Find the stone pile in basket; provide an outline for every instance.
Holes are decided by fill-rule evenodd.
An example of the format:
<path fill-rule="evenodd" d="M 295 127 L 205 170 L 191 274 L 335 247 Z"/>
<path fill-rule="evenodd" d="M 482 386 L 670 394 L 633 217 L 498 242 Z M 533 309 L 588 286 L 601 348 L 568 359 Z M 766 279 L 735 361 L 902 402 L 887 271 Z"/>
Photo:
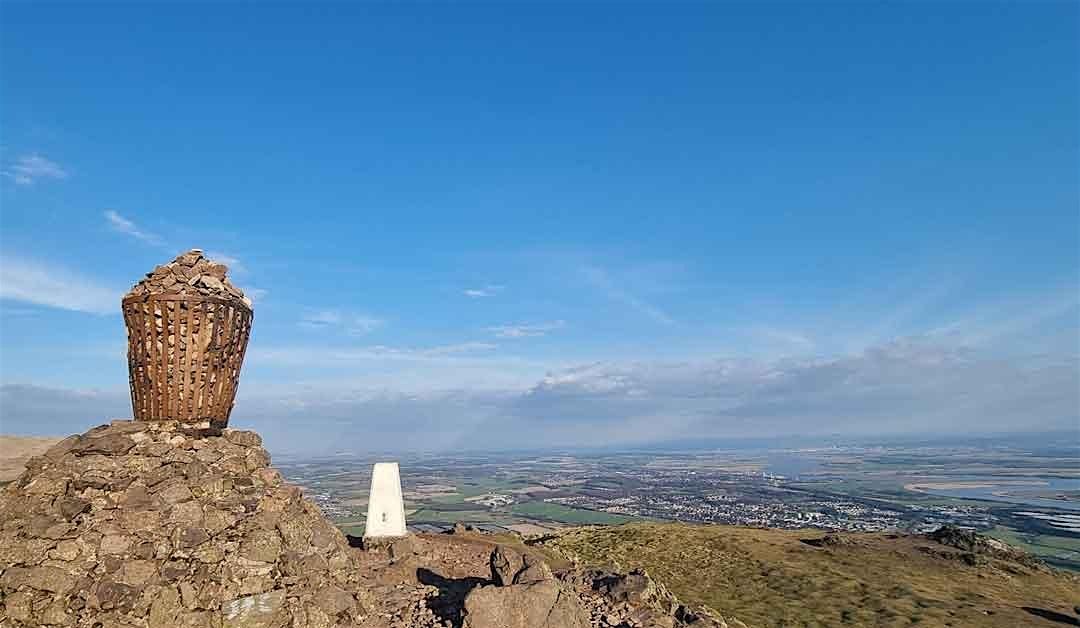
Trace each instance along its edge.
<path fill-rule="evenodd" d="M 158 266 L 128 292 L 127 297 L 144 296 L 156 294 L 198 295 L 240 299 L 249 309 L 252 305 L 251 300 L 244 295 L 243 291 L 232 284 L 227 278 L 228 267 L 205 257 L 200 249 L 193 249 L 178 256 L 174 261 Z"/>
<path fill-rule="evenodd" d="M 250 300 L 227 279 L 227 267 L 205 257 L 200 249 L 192 249 L 169 263 L 157 267 L 133 287 L 121 302 L 128 333 L 128 354 L 130 385 L 134 415 L 137 420 L 176 421 L 195 426 L 226 427 L 231 412 L 237 389 L 240 370 L 250 333 L 253 314 Z"/>

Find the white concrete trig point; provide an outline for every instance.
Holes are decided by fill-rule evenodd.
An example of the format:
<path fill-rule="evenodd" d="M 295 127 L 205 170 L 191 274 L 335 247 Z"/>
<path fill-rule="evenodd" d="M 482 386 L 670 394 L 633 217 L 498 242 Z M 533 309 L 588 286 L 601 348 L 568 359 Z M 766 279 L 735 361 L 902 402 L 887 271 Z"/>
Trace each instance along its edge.
<path fill-rule="evenodd" d="M 376 539 L 404 537 L 407 533 L 398 462 L 375 463 L 373 468 L 364 539 Z"/>

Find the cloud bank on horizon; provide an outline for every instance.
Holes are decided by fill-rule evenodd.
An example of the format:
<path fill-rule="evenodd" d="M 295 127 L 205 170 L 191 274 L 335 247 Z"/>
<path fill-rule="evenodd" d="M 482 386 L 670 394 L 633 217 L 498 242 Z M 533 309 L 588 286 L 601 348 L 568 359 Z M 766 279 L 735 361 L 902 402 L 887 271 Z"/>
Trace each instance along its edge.
<path fill-rule="evenodd" d="M 306 453 L 390 451 L 432 451 L 633 446 L 715 440 L 840 436 L 872 438 L 909 435 L 987 434 L 1068 430 L 1076 427 L 1080 374 L 1075 356 L 1028 356 L 1023 360 L 1001 360 L 977 352 L 906 340 L 843 357 L 770 360 L 719 359 L 677 363 L 654 362 L 596 363 L 553 371 L 527 388 L 466 387 L 436 390 L 351 389 L 341 383 L 297 385 L 289 389 L 242 388 L 232 423 L 261 430 L 276 451 Z M 83 391 L 14 384 L 0 385 L 0 405 L 8 416 L 39 417 L 31 427 L 33 432 L 64 433 L 85 429 L 88 417 L 116 417 L 131 414 L 124 391 Z"/>
<path fill-rule="evenodd" d="M 409 13 L 339 6 L 333 14 L 267 6 L 254 26 L 242 7 L 219 6 L 221 28 L 209 31 L 188 7 L 72 7 L 61 24 L 43 7 L 10 5 L 0 23 L 0 334 L 0 432 L 61 435 L 130 413 L 120 295 L 145 272 L 192 246 L 231 266 L 231 278 L 255 300 L 255 325 L 232 422 L 261 430 L 275 452 L 626 446 L 673 441 L 823 435 L 976 434 L 1080 429 L 1080 145 L 1080 89 L 1076 3 L 1003 4 L 991 12 L 955 3 L 918 7 L 933 19 L 914 19 L 903 5 L 787 7 L 719 5 L 622 8 L 616 22 L 601 6 L 531 8 L 527 21 L 509 7 L 425 7 L 425 20 Z M 223 66 L 218 52 L 248 46 Z"/>

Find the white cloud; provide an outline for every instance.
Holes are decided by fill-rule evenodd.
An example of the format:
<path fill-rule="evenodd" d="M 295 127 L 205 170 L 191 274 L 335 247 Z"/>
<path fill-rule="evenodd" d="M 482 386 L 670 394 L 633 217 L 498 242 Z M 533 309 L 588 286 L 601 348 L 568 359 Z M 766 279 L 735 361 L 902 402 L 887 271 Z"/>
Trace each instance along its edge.
<path fill-rule="evenodd" d="M 119 313 L 122 291 L 111 288 L 69 269 L 11 256 L 3 256 L 0 260 L 0 298 L 62 309 L 100 314 Z"/>
<path fill-rule="evenodd" d="M 500 338 L 514 338 L 537 337 L 546 335 L 548 332 L 563 328 L 565 325 L 565 321 L 559 320 L 550 323 L 528 324 L 508 325 L 488 327 L 487 330 Z"/>
<path fill-rule="evenodd" d="M 246 288 L 244 290 L 245 296 L 249 297 L 253 302 L 257 302 L 265 298 L 269 291 L 265 289 L 257 288 Z"/>
<path fill-rule="evenodd" d="M 157 235 L 144 230 L 132 221 L 122 216 L 117 212 L 113 210 L 106 210 L 103 214 L 109 226 L 112 230 L 132 237 L 145 243 L 160 246 L 163 244 L 163 240 Z"/>
<path fill-rule="evenodd" d="M 462 294 L 471 298 L 482 298 L 493 297 L 504 289 L 504 286 L 500 285 L 488 285 L 481 288 L 465 289 Z"/>
<path fill-rule="evenodd" d="M 349 442 L 363 435 L 381 439 L 378 446 L 414 448 L 629 445 L 685 438 L 763 438 L 802 435 L 978 434 L 1068 429 L 1080 419 L 1079 362 L 1072 356 L 1009 359 L 933 344 L 924 338 L 880 345 L 856 355 L 806 359 L 607 362 L 557 368 L 525 385 L 520 378 L 539 365 L 515 363 L 500 355 L 485 355 L 480 347 L 402 349 L 378 346 L 347 350 L 305 350 L 269 355 L 256 351 L 256 360 L 283 360 L 282 365 L 335 363 L 342 372 L 364 373 L 350 385 L 344 381 L 304 390 L 264 389 L 251 416 L 288 425 L 293 416 L 341 417 L 333 427 Z M 420 442 L 398 440 L 400 433 L 423 433 L 432 420 L 439 425 L 437 436 Z M 516 378 L 502 379 L 502 388 L 482 388 L 492 375 L 516 369 Z M 387 386 L 364 394 L 355 389 L 357 382 Z"/>
<path fill-rule="evenodd" d="M 640 442 L 682 438 L 770 437 L 800 435 L 979 434 L 1069 429 L 1080 421 L 1079 363 L 1075 356 L 1031 356 L 1001 360 L 995 356 L 931 344 L 923 340 L 906 340 L 875 347 L 857 355 L 799 360 L 707 360 L 692 362 L 599 363 L 552 373 L 517 398 L 509 412 L 521 427 L 567 440 L 585 426 L 601 440 L 605 431 L 611 441 Z M 606 423 L 607 430 L 592 429 Z"/>
<path fill-rule="evenodd" d="M 237 257 L 224 253 L 216 251 L 207 251 L 203 254 L 209 259 L 228 266 L 231 271 L 239 273 L 243 273 L 247 272 L 247 268 L 243 264 Z"/>
<path fill-rule="evenodd" d="M 62 180 L 68 178 L 68 172 L 58 164 L 38 154 L 37 153 L 20 156 L 1 173 L 19 185 L 32 185 L 42 179 Z"/>
<path fill-rule="evenodd" d="M 1006 361 L 986 353 L 946 347 L 924 338 L 892 342 L 854 355 L 807 359 L 608 362 L 552 368 L 543 376 L 543 365 L 490 353 L 494 346 L 481 343 L 424 347 L 252 347 L 233 423 L 261 428 L 272 447 L 307 451 L 331 449 L 342 442 L 363 443 L 364 449 L 455 449 L 631 445 L 677 439 L 756 438 L 839 435 L 942 434 L 983 435 L 993 433 L 1075 429 L 1080 414 L 1079 363 L 1075 355 L 1013 357 Z M 57 417 L 56 401 L 84 398 L 68 392 L 6 386 L 2 391 L 3 415 L 20 417 L 10 431 L 43 430 Z M 71 403 L 70 416 L 93 424 L 96 409 Z M 319 375 L 306 383 L 295 377 L 298 368 L 315 368 Z M 281 369 L 282 381 L 259 381 L 275 368 Z"/>
<path fill-rule="evenodd" d="M 338 330 L 352 336 L 360 336 L 368 334 L 385 325 L 385 320 L 367 315 L 346 313 L 333 309 L 325 309 L 311 311 L 303 315 L 299 324 L 304 328 L 316 330 Z"/>

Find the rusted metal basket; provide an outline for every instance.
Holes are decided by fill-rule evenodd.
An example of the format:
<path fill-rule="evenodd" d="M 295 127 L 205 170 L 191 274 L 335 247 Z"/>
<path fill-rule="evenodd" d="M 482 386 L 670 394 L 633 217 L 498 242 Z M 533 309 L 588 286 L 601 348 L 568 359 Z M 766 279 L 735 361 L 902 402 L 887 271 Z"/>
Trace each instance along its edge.
<path fill-rule="evenodd" d="M 174 420 L 189 424 L 209 423 L 213 427 L 225 427 L 231 413 L 238 385 L 239 375 L 251 330 L 253 311 L 241 301 L 198 295 L 156 294 L 123 298 L 122 308 L 128 333 L 128 358 L 130 387 L 135 420 Z"/>

